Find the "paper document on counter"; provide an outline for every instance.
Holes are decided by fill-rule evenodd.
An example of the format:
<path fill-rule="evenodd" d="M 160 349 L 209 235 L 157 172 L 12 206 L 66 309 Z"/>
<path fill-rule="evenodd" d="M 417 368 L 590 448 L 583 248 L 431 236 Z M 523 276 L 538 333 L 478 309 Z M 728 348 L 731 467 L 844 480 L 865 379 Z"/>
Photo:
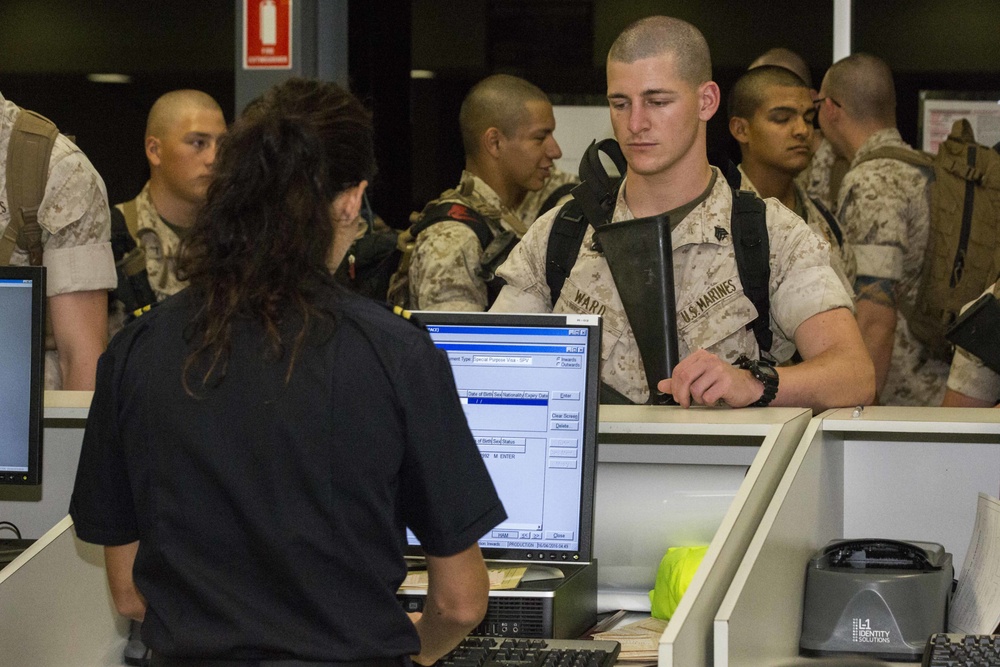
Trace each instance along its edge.
<path fill-rule="evenodd" d="M 979 492 L 975 526 L 951 605 L 949 616 L 949 631 L 953 633 L 974 634 L 989 634 L 995 632 L 1000 620 L 1000 500 Z"/>
<path fill-rule="evenodd" d="M 504 590 L 513 589 L 517 587 L 528 568 L 523 567 L 495 568 L 489 568 L 488 572 L 491 590 Z M 428 574 L 426 570 L 417 570 L 408 573 L 399 590 L 413 590 L 428 589 Z"/>
<path fill-rule="evenodd" d="M 659 644 L 660 637 L 667 626 L 667 621 L 650 617 L 643 620 L 616 628 L 609 631 L 596 633 L 592 636 L 596 640 L 611 640 L 618 641 L 622 646 L 618 657 L 619 661 L 634 661 L 656 663 L 658 658 Z"/>

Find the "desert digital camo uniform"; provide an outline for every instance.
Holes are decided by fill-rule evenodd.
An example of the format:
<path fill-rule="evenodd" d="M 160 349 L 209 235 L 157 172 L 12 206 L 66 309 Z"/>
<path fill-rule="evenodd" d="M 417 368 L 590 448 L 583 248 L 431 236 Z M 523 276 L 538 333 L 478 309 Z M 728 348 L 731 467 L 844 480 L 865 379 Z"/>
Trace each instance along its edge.
<path fill-rule="evenodd" d="M 541 207 L 551 195 L 559 188 L 569 183 L 579 183 L 579 179 L 576 175 L 562 171 L 553 166 L 550 171 L 550 175 L 542 189 L 535 192 L 529 191 L 515 212 L 525 225 L 530 225 L 538 216 Z M 560 198 L 559 204 L 564 203 L 564 199 L 569 197 L 568 193 L 564 198 Z"/>
<path fill-rule="evenodd" d="M 60 133 L 53 145 L 44 197 L 39 207 L 38 221 L 42 229 L 43 265 L 47 267 L 46 284 L 48 297 L 75 292 L 113 289 L 118 285 L 110 241 L 110 217 L 105 184 L 83 152 Z M 0 95 L 0 184 L 5 184 L 8 149 L 14 123 L 21 109 Z M 45 389 L 59 389 L 63 385 L 56 350 L 46 354 L 45 375 Z M 0 185 L 0 233 L 5 230 L 11 219 L 5 186 Z M 10 264 L 25 267 L 30 264 L 28 254 L 15 247 Z"/>
<path fill-rule="evenodd" d="M 417 236 L 409 270 L 409 301 L 411 309 L 474 311 L 485 311 L 488 305 L 487 285 L 481 274 L 483 249 L 474 231 L 467 225 L 456 220 L 445 220 L 431 225 Z M 486 218 L 494 237 L 505 230 L 512 230 L 518 237 L 522 236 L 526 228 L 516 213 L 502 204 L 498 196 L 484 181 L 467 171 L 463 171 L 458 187 L 444 192 L 436 201 L 457 201 L 471 207 Z"/>
<path fill-rule="evenodd" d="M 792 211 L 797 215 L 805 220 L 806 224 L 829 244 L 831 265 L 850 296 L 854 294 L 853 286 L 856 275 L 856 262 L 853 251 L 849 243 L 839 244 L 828 222 L 815 204 L 797 184 L 793 184 L 798 206 L 801 210 Z M 742 176 L 741 189 L 751 191 L 760 196 L 755 187 L 741 167 L 739 169 Z"/>
<path fill-rule="evenodd" d="M 824 139 L 819 144 L 807 168 L 800 173 L 796 179 L 797 184 L 811 197 L 816 198 L 830 210 L 835 210 L 835 202 L 831 195 L 831 172 L 833 165 L 837 158 L 832 146 L 828 140 Z"/>
<path fill-rule="evenodd" d="M 159 302 L 185 288 L 187 283 L 178 280 L 176 274 L 176 260 L 180 239 L 175 232 L 166 225 L 156 209 L 149 195 L 148 181 L 135 200 L 137 215 L 137 242 L 144 250 L 149 284 Z M 115 206 L 124 212 L 124 203 Z"/>
<path fill-rule="evenodd" d="M 732 363 L 742 354 L 758 358 L 757 340 L 746 327 L 758 313 L 743 291 L 732 245 L 731 226 L 732 190 L 716 169 L 714 186 L 705 201 L 696 206 L 672 231 L 673 256 L 679 352 L 682 358 L 701 347 Z M 553 209 L 534 224 L 498 272 L 507 282 L 491 311 L 502 312 L 553 312 L 597 314 L 603 316 L 602 353 L 602 381 L 638 404 L 648 399 L 648 387 L 639 351 L 605 258 L 592 249 L 592 229 L 588 229 L 576 262 L 563 287 L 558 301 L 553 309 L 545 274 L 545 258 L 550 231 L 557 212 Z M 771 269 L 770 318 L 774 341 L 771 352 L 779 362 L 788 360 L 795 351 L 793 336 L 798 326 L 809 317 L 837 307 L 851 308 L 852 300 L 830 266 L 828 245 L 799 218 L 773 199 L 766 200 Z M 625 203 L 626 180 L 619 194 L 612 221 L 617 222 L 635 218 Z"/>
<path fill-rule="evenodd" d="M 929 174 L 915 166 L 894 159 L 875 159 L 858 163 L 869 153 L 883 146 L 907 147 L 896 129 L 885 129 L 874 133 L 860 146 L 840 188 L 837 209 L 845 237 L 854 247 L 858 276 L 892 280 L 897 282 L 897 323 L 891 363 L 885 386 L 879 398 L 883 405 L 940 405 L 949 368 L 947 363 L 929 358 L 923 346 L 911 334 L 901 309 L 914 303 L 929 235 L 930 213 L 927 184 Z"/>
<path fill-rule="evenodd" d="M 988 367 L 976 356 L 970 353 L 963 348 L 956 346 L 947 381 L 947 388 L 973 398 L 992 403 L 1000 401 L 1000 374 Z M 985 290 L 984 294 L 994 292 L 997 287 L 996 283 Z M 963 312 L 971 303 L 963 307 Z"/>

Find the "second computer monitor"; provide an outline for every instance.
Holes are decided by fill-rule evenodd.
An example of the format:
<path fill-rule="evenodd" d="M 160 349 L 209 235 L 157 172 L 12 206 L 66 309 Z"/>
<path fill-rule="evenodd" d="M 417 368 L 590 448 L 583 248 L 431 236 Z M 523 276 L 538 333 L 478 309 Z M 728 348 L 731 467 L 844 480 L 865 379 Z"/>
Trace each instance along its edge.
<path fill-rule="evenodd" d="M 484 537 L 479 543 L 487 559 L 556 562 L 590 562 L 592 551 L 601 318 L 594 316 L 562 315 L 529 315 L 416 312 L 416 317 L 424 323 L 436 345 L 448 354 L 463 408 L 482 456 L 509 517 Z M 411 533 L 408 538 L 415 554 L 417 544 Z"/>

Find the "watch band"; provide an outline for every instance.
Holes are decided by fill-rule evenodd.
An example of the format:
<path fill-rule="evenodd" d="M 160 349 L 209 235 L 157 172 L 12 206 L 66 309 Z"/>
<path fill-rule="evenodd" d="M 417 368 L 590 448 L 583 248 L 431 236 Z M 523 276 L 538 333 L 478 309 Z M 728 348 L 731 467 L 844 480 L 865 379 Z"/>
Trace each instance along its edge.
<path fill-rule="evenodd" d="M 758 400 L 748 405 L 748 407 L 764 407 L 770 404 L 776 396 L 778 389 L 779 377 L 777 372 L 773 365 L 765 361 L 752 360 L 742 355 L 735 364 L 741 369 L 748 370 L 755 379 L 762 383 L 763 387 L 763 394 Z"/>

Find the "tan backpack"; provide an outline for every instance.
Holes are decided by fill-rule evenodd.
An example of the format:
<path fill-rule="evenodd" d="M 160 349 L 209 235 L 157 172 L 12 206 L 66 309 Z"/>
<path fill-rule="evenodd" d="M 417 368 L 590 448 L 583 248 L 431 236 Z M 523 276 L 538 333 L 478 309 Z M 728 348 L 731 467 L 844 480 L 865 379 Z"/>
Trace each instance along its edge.
<path fill-rule="evenodd" d="M 14 123 L 9 145 L 6 164 L 6 183 L 7 201 L 11 217 L 0 241 L 0 265 L 9 265 L 15 246 L 28 253 L 30 265 L 42 265 L 41 229 L 37 217 L 39 207 L 44 196 L 52 147 L 59 132 L 54 123 L 37 113 L 22 109 Z"/>
<path fill-rule="evenodd" d="M 974 300 L 1000 276 L 1000 154 L 993 148 L 977 144 L 970 123 L 965 119 L 956 120 L 948 139 L 940 144 L 937 155 L 905 148 L 887 147 L 875 150 L 861 161 L 882 158 L 898 159 L 917 166 L 933 168 L 934 178 L 930 185 L 930 232 L 916 299 L 912 308 L 902 308 L 910 329 L 934 357 L 947 361 L 951 359 L 952 347 L 944 336 L 964 305 Z"/>

